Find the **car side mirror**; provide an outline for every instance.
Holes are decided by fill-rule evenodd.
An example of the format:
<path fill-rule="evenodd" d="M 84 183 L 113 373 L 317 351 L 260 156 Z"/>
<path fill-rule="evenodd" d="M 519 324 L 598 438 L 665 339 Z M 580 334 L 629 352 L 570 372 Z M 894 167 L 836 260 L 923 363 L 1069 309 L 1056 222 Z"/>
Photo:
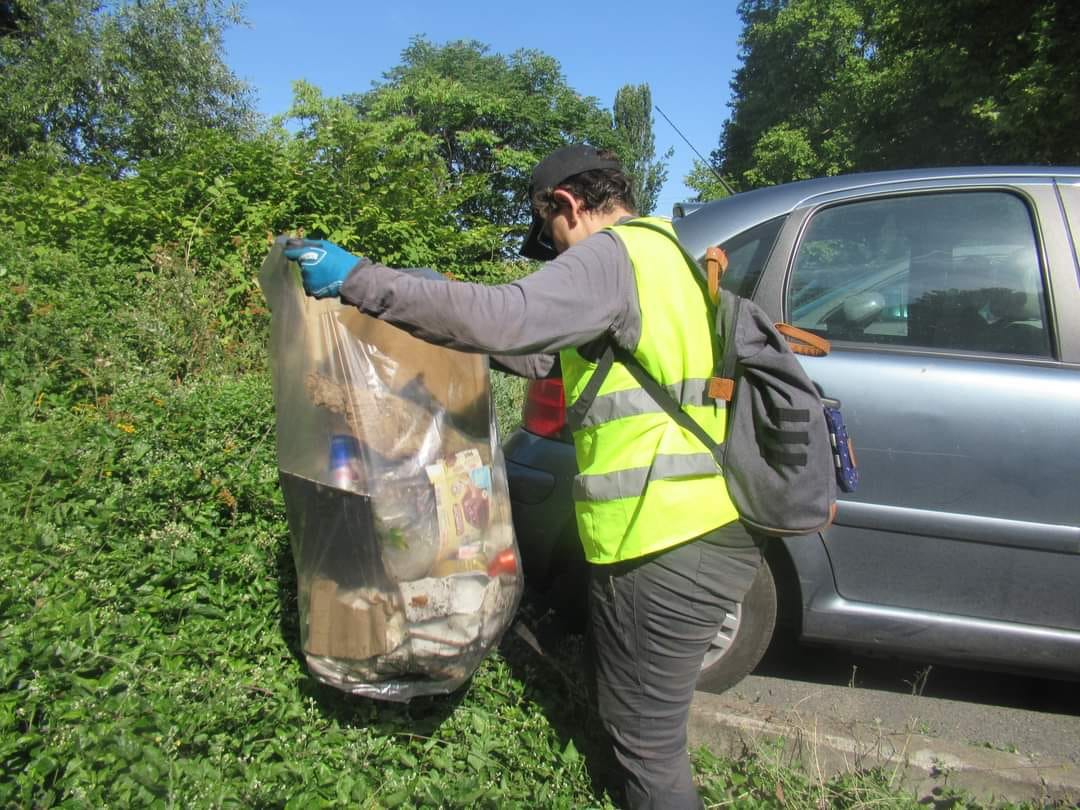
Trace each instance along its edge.
<path fill-rule="evenodd" d="M 885 306 L 885 299 L 881 293 L 871 292 L 864 292 L 852 296 L 844 300 L 842 311 L 845 323 L 864 326 L 874 321 L 880 314 Z"/>

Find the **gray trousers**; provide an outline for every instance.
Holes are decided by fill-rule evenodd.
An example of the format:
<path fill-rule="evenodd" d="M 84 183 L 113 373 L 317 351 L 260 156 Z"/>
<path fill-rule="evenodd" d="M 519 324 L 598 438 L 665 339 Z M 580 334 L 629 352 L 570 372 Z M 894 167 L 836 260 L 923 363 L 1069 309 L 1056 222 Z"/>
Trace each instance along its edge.
<path fill-rule="evenodd" d="M 687 719 L 701 663 L 727 612 L 743 599 L 762 561 L 760 547 L 737 521 L 679 546 L 640 559 L 607 565 L 590 565 L 589 609 L 598 711 L 624 775 L 626 805 L 633 810 L 702 808 L 702 802 L 693 783 L 687 747 Z"/>

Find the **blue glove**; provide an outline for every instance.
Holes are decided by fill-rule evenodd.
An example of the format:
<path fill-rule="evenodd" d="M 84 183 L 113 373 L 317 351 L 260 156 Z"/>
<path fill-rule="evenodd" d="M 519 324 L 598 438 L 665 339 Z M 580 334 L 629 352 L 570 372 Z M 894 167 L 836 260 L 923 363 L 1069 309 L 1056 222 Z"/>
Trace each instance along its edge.
<path fill-rule="evenodd" d="M 324 240 L 289 239 L 286 243 L 284 254 L 286 258 L 296 261 L 300 266 L 303 285 L 306 293 L 316 298 L 337 297 L 339 293 L 341 285 L 350 272 L 361 260 L 334 243 Z"/>

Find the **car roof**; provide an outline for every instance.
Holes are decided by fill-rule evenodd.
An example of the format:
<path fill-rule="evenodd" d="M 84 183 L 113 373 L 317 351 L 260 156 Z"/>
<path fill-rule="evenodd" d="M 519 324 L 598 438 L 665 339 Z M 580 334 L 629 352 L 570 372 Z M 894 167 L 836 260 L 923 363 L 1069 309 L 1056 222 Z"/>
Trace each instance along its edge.
<path fill-rule="evenodd" d="M 682 216 L 678 216 L 679 205 L 672 223 L 683 244 L 692 255 L 701 256 L 707 247 L 721 243 L 755 225 L 785 214 L 816 199 L 843 192 L 862 191 L 887 191 L 891 185 L 900 190 L 913 183 L 956 180 L 969 181 L 982 179 L 1080 177 L 1080 167 L 1015 165 L 1011 166 L 976 166 L 909 169 L 847 174 L 793 182 L 739 193 L 700 205 Z"/>

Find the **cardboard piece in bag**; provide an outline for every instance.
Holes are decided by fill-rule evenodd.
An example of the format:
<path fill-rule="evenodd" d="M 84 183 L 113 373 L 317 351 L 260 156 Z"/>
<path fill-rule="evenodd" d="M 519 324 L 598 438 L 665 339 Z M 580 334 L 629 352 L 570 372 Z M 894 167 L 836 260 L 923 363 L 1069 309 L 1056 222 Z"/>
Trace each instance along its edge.
<path fill-rule="evenodd" d="M 437 455 L 451 455 L 468 448 L 475 448 L 489 461 L 489 394 L 486 358 L 429 344 L 385 322 L 364 315 L 354 308 L 335 310 L 337 329 L 326 332 L 336 341 L 332 376 L 317 372 L 306 377 L 305 390 L 313 403 L 344 415 L 352 433 L 386 458 L 398 460 L 427 455 L 422 464 L 432 460 L 432 438 L 438 439 Z M 364 368 L 349 368 L 359 346 Z"/>
<path fill-rule="evenodd" d="M 479 408 L 480 424 L 486 429 L 488 423 L 487 402 L 488 395 L 486 358 L 433 345 L 383 321 L 365 315 L 352 307 L 337 312 L 338 319 L 351 338 L 377 349 L 369 353 L 369 361 L 378 366 L 378 377 L 390 390 L 410 394 L 421 389 L 427 392 L 439 406 L 453 417 L 459 417 Z"/>
<path fill-rule="evenodd" d="M 384 654 L 404 641 L 404 614 L 393 605 L 385 595 L 371 589 L 341 590 L 333 580 L 318 577 L 311 585 L 308 615 L 308 630 L 305 652 L 311 655 L 358 660 L 362 660 Z"/>

